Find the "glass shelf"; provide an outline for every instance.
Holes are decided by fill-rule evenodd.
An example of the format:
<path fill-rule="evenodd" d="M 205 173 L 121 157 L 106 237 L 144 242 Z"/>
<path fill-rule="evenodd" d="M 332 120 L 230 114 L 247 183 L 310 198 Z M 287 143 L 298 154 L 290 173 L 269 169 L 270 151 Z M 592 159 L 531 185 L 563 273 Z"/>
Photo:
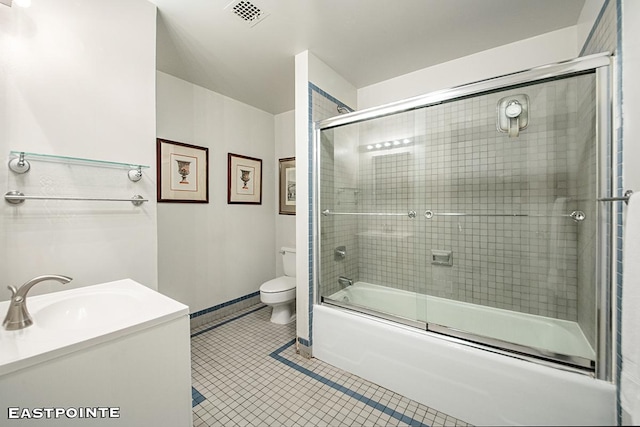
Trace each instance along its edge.
<path fill-rule="evenodd" d="M 70 164 L 87 165 L 101 167 L 108 167 L 124 169 L 148 169 L 150 166 L 131 163 L 126 163 L 88 159 L 54 155 L 42 154 L 19 151 L 10 151 L 11 159 L 18 158 L 23 154 L 26 160 L 42 161 L 66 163 Z"/>

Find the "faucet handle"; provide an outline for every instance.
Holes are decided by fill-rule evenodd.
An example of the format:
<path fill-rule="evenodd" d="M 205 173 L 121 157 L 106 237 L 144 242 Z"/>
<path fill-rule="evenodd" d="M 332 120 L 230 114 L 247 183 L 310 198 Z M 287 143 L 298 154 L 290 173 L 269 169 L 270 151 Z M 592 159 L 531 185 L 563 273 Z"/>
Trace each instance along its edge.
<path fill-rule="evenodd" d="M 36 284 L 46 280 L 55 280 L 64 284 L 72 280 L 70 277 L 58 275 L 46 275 L 44 276 L 39 276 L 30 280 L 24 284 L 18 289 L 12 286 L 7 287 L 12 293 L 11 303 L 4 320 L 3 325 L 6 330 L 16 330 L 26 328 L 34 323 L 28 311 L 26 304 L 27 294 L 31 288 Z"/>
<path fill-rule="evenodd" d="M 16 296 L 17 292 L 17 291 L 16 287 L 10 285 L 6 288 L 10 290 L 12 294 L 11 297 L 12 299 Z"/>

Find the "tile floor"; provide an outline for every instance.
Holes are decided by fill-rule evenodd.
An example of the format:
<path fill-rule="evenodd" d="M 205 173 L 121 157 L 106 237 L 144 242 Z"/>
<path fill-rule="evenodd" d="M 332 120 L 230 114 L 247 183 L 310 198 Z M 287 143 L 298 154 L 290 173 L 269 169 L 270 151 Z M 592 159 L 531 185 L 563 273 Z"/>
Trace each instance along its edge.
<path fill-rule="evenodd" d="M 269 320 L 271 308 L 258 304 L 235 314 L 201 326 L 192 330 L 192 385 L 194 426 L 370 426 L 468 426 L 465 423 L 316 359 L 308 360 L 295 353 L 295 325 L 274 325 Z"/>

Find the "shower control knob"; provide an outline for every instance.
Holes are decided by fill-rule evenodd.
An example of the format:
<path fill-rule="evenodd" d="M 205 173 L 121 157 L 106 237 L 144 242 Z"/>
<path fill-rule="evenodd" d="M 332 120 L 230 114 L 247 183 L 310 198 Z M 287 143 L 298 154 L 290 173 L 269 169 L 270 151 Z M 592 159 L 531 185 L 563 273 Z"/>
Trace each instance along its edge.
<path fill-rule="evenodd" d="M 516 100 L 512 100 L 514 101 L 509 102 L 505 109 L 505 113 L 507 117 L 511 118 L 515 118 L 519 116 L 522 112 L 522 105 Z"/>
<path fill-rule="evenodd" d="M 586 216 L 584 212 L 580 211 L 574 211 L 568 216 L 574 220 L 572 221 L 579 222 L 584 221 L 586 218 Z"/>

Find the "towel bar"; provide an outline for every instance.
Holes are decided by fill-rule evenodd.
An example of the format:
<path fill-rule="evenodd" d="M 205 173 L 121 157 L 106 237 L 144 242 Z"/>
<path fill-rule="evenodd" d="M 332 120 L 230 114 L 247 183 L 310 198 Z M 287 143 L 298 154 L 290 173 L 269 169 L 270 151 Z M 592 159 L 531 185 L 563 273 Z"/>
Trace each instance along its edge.
<path fill-rule="evenodd" d="M 148 202 L 148 200 L 139 195 L 135 195 L 130 198 L 101 198 L 79 197 L 68 197 L 46 196 L 27 196 L 18 191 L 10 191 L 5 194 L 5 200 L 12 204 L 20 204 L 27 200 L 59 200 L 82 201 L 129 201 L 135 206 L 140 206 L 144 202 Z"/>
<path fill-rule="evenodd" d="M 623 201 L 628 205 L 631 195 L 632 197 L 633 192 L 632 190 L 628 190 L 622 195 L 624 196 L 616 197 L 610 197 L 596 199 L 599 201 L 604 202 L 612 202 Z"/>

